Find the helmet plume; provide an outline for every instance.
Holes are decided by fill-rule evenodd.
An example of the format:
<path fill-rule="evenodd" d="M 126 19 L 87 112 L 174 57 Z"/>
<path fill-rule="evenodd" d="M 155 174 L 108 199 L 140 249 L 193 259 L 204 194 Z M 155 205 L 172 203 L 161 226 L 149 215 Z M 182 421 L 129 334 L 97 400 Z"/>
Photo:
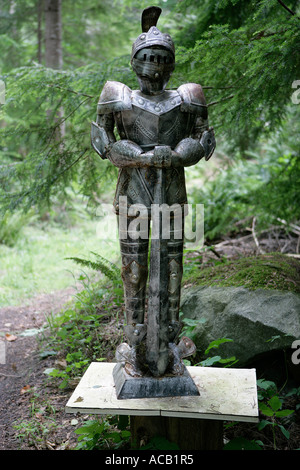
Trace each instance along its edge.
<path fill-rule="evenodd" d="M 151 6 L 143 10 L 141 18 L 141 24 L 143 33 L 144 32 L 148 32 L 151 27 L 156 25 L 162 11 L 161 8 L 155 6 Z"/>

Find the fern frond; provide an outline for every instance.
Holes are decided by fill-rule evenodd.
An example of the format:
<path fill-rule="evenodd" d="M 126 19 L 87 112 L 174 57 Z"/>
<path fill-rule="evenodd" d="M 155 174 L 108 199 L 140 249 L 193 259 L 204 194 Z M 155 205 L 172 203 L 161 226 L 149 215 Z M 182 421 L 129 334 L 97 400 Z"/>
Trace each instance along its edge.
<path fill-rule="evenodd" d="M 73 260 L 75 263 L 85 267 L 88 267 L 103 274 L 112 281 L 116 282 L 121 282 L 120 271 L 118 267 L 115 264 L 96 253 L 90 252 L 97 257 L 97 261 L 93 261 L 89 259 L 84 259 L 76 257 L 70 257 L 65 259 Z"/>

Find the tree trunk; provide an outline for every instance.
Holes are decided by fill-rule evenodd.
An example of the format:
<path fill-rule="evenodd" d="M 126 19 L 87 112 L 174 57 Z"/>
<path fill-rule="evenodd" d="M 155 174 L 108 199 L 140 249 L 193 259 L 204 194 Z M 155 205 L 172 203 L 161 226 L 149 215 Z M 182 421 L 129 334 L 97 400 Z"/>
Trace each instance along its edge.
<path fill-rule="evenodd" d="M 42 63 L 42 41 L 43 35 L 42 28 L 43 14 L 44 4 L 44 0 L 37 0 L 37 23 L 38 21 L 37 29 L 38 49 L 37 57 L 39 65 L 40 64 Z"/>
<path fill-rule="evenodd" d="M 56 70 L 62 69 L 63 64 L 62 49 L 62 31 L 61 8 L 61 0 L 44 0 L 45 28 L 45 66 Z M 65 134 L 65 123 L 63 122 L 56 127 L 55 138 L 57 142 L 61 142 Z M 61 107 L 57 112 L 55 119 L 59 122 L 63 116 L 63 110 Z"/>
<path fill-rule="evenodd" d="M 44 8 L 45 16 L 45 65 L 50 68 L 57 69 L 61 69 L 63 64 L 62 51 L 62 33 L 61 10 L 61 0 L 45 0 L 45 10 Z"/>

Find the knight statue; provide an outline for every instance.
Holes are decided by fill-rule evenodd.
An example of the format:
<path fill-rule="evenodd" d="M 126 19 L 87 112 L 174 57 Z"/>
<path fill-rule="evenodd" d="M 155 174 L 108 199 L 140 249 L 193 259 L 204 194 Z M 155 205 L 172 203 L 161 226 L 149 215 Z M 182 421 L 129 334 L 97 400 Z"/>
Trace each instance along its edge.
<path fill-rule="evenodd" d="M 119 221 L 119 232 L 125 302 L 126 324 L 124 331 L 128 343 L 123 343 L 117 348 L 116 357 L 124 366 L 128 375 L 134 377 L 146 377 L 181 376 L 185 370 L 181 359 L 193 353 L 195 349 L 192 341 L 185 337 L 178 341 L 181 328 L 179 317 L 180 296 L 182 273 L 184 235 L 184 207 L 187 203 L 184 168 L 198 163 L 203 158 L 207 161 L 215 150 L 214 128 L 209 128 L 206 102 L 201 85 L 193 83 L 182 84 L 177 90 L 165 89 L 175 67 L 175 50 L 173 41 L 169 34 L 162 33 L 156 26 L 162 9 L 150 6 L 142 12 L 142 32 L 132 45 L 131 64 L 139 84 L 139 90 L 132 90 L 124 84 L 116 81 L 107 81 L 101 93 L 97 108 L 97 119 L 92 124 L 92 146 L 102 159 L 107 159 L 119 169 L 116 191 L 113 205 Z M 174 214 L 170 219 L 169 238 L 163 239 L 161 232 L 155 239 L 148 236 L 130 236 L 133 221 L 142 214 L 147 228 L 154 221 L 150 211 L 155 204 L 180 207 L 183 211 L 179 215 L 183 222 L 178 230 Z M 126 215 L 121 224 L 121 213 Z M 148 278 L 150 283 L 146 300 Z M 115 128 L 119 137 L 117 141 Z"/>

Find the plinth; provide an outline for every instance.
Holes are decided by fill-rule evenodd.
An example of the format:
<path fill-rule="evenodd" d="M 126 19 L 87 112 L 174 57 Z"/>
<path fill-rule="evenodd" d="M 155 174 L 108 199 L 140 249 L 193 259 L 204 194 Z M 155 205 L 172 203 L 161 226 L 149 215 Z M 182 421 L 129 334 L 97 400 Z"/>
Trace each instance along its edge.
<path fill-rule="evenodd" d="M 183 396 L 195 396 L 199 395 L 199 391 L 197 387 L 194 383 L 185 366 L 183 374 L 177 376 L 171 375 L 167 375 L 158 378 L 152 377 L 133 377 L 128 374 L 122 363 L 118 363 L 113 370 L 113 376 L 115 384 L 116 392 L 118 399 L 149 398 L 174 397 Z"/>
<path fill-rule="evenodd" d="M 199 392 L 198 396 L 184 396 L 153 398 L 118 399 L 113 376 L 114 363 L 98 363 L 92 362 L 66 404 L 66 413 L 77 413 L 107 415 L 130 415 L 131 430 L 134 440 L 139 441 L 139 432 L 147 433 L 150 438 L 156 434 L 162 435 L 172 442 L 176 442 L 180 449 L 207 450 L 221 449 L 223 445 L 222 438 L 223 421 L 234 421 L 255 423 L 259 421 L 256 379 L 256 369 L 244 369 L 205 367 L 186 367 Z"/>

